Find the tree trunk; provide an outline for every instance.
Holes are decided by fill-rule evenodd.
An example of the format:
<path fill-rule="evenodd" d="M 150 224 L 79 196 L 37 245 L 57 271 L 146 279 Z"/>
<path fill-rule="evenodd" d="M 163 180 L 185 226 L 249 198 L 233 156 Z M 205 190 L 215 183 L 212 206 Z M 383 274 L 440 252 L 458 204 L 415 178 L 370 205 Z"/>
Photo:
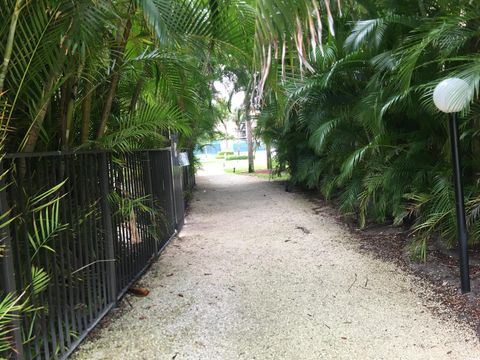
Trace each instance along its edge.
<path fill-rule="evenodd" d="M 51 91 L 55 80 L 52 78 L 49 83 L 45 86 L 43 96 L 42 98 L 43 104 L 39 110 L 35 118 L 27 131 L 18 151 L 26 153 L 34 152 L 39 136 L 41 130 L 50 104 L 50 96 L 49 94 Z"/>
<path fill-rule="evenodd" d="M 106 128 L 107 122 L 109 118 L 114 98 L 116 97 L 117 88 L 120 78 L 120 69 L 123 59 L 126 45 L 129 37 L 132 24 L 129 18 L 126 24 L 123 33 L 123 35 L 116 51 L 115 61 L 115 65 L 113 70 L 113 74 L 111 78 L 110 87 L 107 95 L 105 104 L 102 113 L 99 127 L 96 138 L 97 140 L 103 136 Z"/>
<path fill-rule="evenodd" d="M 81 144 L 85 144 L 89 140 L 90 120 L 90 116 L 92 107 L 93 95 L 94 91 L 91 82 L 87 81 L 84 89 L 85 93 L 85 97 L 82 106 L 82 117 L 81 140 Z"/>
<path fill-rule="evenodd" d="M 2 67 L 0 73 L 0 93 L 2 93 L 4 88 L 4 84 L 13 49 L 13 44 L 18 20 L 23 4 L 24 0 L 17 0 L 16 2 L 9 29 L 9 33 L 5 49 L 3 62 Z"/>
<path fill-rule="evenodd" d="M 97 140 L 103 136 L 105 132 L 108 119 L 109 119 L 114 98 L 115 97 L 120 75 L 118 70 L 112 77 L 109 90 L 107 95 L 105 104 L 102 113 L 99 127 L 96 138 Z"/>
<path fill-rule="evenodd" d="M 137 81 L 132 97 L 129 109 L 129 112 L 132 113 L 136 108 L 144 83 L 144 79 L 143 74 L 140 79 Z"/>
<path fill-rule="evenodd" d="M 251 95 L 250 91 L 251 83 L 246 87 L 245 94 L 244 106 L 245 110 L 245 116 L 246 132 L 248 152 L 248 172 L 251 173 L 255 172 L 254 165 L 253 141 L 253 137 L 250 111 L 251 113 Z"/>
<path fill-rule="evenodd" d="M 40 131 L 42 127 L 50 102 L 48 99 L 41 108 L 38 113 L 33 123 L 25 136 L 23 148 L 18 149 L 22 152 L 29 153 L 34 151 L 39 137 Z"/>
<path fill-rule="evenodd" d="M 72 137 L 71 137 L 73 125 L 73 121 L 75 104 L 76 95 L 77 93 L 78 83 L 76 80 L 70 89 L 66 112 L 66 119 L 65 140 L 65 144 L 64 149 L 68 150 L 72 142 Z"/>
<path fill-rule="evenodd" d="M 253 141 L 252 127 L 249 107 L 250 109 L 250 104 L 248 104 L 248 108 L 246 110 L 246 131 L 248 150 L 248 172 L 251 173 L 255 172 L 254 165 Z"/>
<path fill-rule="evenodd" d="M 81 78 L 85 64 L 85 56 L 81 56 L 80 62 L 75 78 L 72 79 L 72 84 L 69 90 L 70 90 L 67 106 L 66 113 L 66 129 L 65 140 L 66 138 L 65 147 L 66 149 L 70 148 L 74 141 L 74 136 L 72 136 L 73 132 L 73 127 L 75 106 L 77 95 L 79 82 Z"/>
<path fill-rule="evenodd" d="M 271 149 L 271 145 L 268 141 L 266 144 L 266 148 L 267 164 L 267 168 L 268 170 L 272 170 L 273 169 L 272 162 Z"/>
<path fill-rule="evenodd" d="M 138 80 L 137 81 L 131 100 L 129 108 L 130 113 L 134 112 L 136 108 L 145 82 L 145 77 L 149 75 L 148 74 L 146 69 L 146 65 L 144 63 L 142 71 Z M 181 107 L 182 111 L 185 108 Z"/>
<path fill-rule="evenodd" d="M 70 89 L 71 88 L 69 79 L 63 83 L 60 89 L 61 95 L 60 94 L 59 119 L 58 117 L 60 132 L 61 130 L 61 144 L 60 146 L 61 150 L 65 150 L 66 144 L 67 144 L 66 140 L 67 120 L 67 108 L 69 103 Z"/>
<path fill-rule="evenodd" d="M 42 95 L 41 104 L 42 104 L 31 124 L 29 129 L 26 132 L 23 139 L 18 151 L 27 153 L 28 152 L 33 152 L 35 149 L 47 112 L 50 107 L 51 97 L 58 78 L 60 74 L 58 69 L 53 69 L 48 82 L 44 87 Z M 63 54 L 58 61 L 63 64 L 65 57 Z"/>
<path fill-rule="evenodd" d="M 225 140 L 224 138 L 225 144 L 225 152 L 229 152 L 230 151 L 229 144 L 229 140 L 228 127 L 226 123 L 224 122 L 223 124 L 225 132 Z"/>

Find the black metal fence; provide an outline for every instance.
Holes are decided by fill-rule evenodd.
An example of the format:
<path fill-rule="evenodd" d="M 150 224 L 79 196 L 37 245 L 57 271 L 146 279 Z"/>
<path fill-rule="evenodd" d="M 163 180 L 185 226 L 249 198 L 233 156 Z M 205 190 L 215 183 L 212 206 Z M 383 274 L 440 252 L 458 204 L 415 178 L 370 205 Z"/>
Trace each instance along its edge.
<path fill-rule="evenodd" d="M 183 171 L 183 187 L 184 191 L 189 192 L 194 188 L 195 184 L 195 173 L 193 164 L 188 166 L 186 166 L 182 167 Z"/>
<path fill-rule="evenodd" d="M 21 359 L 65 359 L 137 279 L 159 254 L 184 221 L 184 187 L 191 187 L 195 179 L 190 173 L 185 180 L 184 168 L 180 167 L 169 149 L 152 151 L 141 151 L 125 154 L 117 154 L 109 152 L 65 153 L 54 153 L 25 156 L 7 156 L 2 165 L 3 169 L 10 169 L 1 196 L 1 214 L 8 213 L 13 222 L 1 229 L 3 243 L 6 247 L 6 254 L 0 260 L 1 270 L 0 297 L 13 292 L 28 300 L 31 310 L 23 313 L 18 321 L 12 323 L 12 343 L 16 351 L 2 356 Z"/>

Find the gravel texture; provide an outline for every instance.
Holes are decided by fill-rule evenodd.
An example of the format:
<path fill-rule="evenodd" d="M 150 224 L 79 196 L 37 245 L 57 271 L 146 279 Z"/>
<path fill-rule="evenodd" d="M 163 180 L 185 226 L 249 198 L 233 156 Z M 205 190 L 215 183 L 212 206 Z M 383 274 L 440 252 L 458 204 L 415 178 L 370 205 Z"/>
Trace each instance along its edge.
<path fill-rule="evenodd" d="M 473 331 L 444 316 L 440 318 L 429 311 L 428 296 L 422 296 L 419 291 L 421 283 L 395 266 L 356 251 L 353 236 L 326 213 L 315 214 L 309 201 L 301 195 L 284 192 L 283 187 L 267 180 L 244 175 L 228 175 L 216 170 L 198 175 L 198 188 L 192 201 L 187 223 L 179 237 L 173 241 L 140 282 L 152 291 L 146 298 L 127 297 L 132 306 L 124 301 L 99 330 L 84 343 L 74 356 L 75 360 L 110 359 L 295 359 L 480 359 L 480 344 Z"/>

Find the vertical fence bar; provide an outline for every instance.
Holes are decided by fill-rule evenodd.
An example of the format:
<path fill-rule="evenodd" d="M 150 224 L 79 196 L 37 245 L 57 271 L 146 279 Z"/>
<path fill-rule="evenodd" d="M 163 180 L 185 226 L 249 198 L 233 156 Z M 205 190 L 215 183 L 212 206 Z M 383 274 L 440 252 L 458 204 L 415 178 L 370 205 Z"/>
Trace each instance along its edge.
<path fill-rule="evenodd" d="M 13 262 L 13 258 L 11 236 L 8 226 L 3 226 L 0 230 L 0 244 L 3 244 L 4 248 L 4 252 L 3 257 L 0 257 L 0 270 L 1 268 L 0 281 L 1 289 L 5 289 L 6 295 L 8 293 L 17 295 L 17 290 L 15 280 L 15 270 Z M 21 324 L 21 320 L 14 320 L 12 323 L 12 332 L 16 353 L 15 355 L 17 359 L 24 359 L 24 353 L 22 337 L 20 325 Z M 3 216 L 9 211 L 9 207 L 7 201 L 5 183 L 3 174 L 4 172 L 3 165 L 0 161 L 0 215 Z M 8 221 L 6 217 L 3 221 Z"/>
<path fill-rule="evenodd" d="M 104 230 L 104 237 L 107 260 L 107 268 L 109 284 L 108 291 L 109 289 L 109 302 L 115 302 L 117 297 L 116 273 L 115 255 L 112 222 L 112 216 L 110 206 L 108 200 L 109 190 L 108 161 L 106 152 L 102 152 L 100 155 L 100 181 L 101 199 L 102 219 Z"/>
<path fill-rule="evenodd" d="M 159 248 L 158 250 L 161 250 L 170 238 L 174 230 L 173 207 L 173 201 L 171 187 L 170 157 L 170 151 L 165 149 L 157 151 L 150 151 L 151 173 L 151 183 L 155 205 L 160 214 L 156 219 L 156 228 L 160 231 Z"/>
<path fill-rule="evenodd" d="M 171 205 L 171 232 L 170 236 L 174 234 L 176 229 L 176 218 L 177 218 L 176 214 L 175 191 L 174 177 L 173 156 L 173 151 L 171 148 L 165 161 L 164 168 L 168 176 L 168 186 L 169 190 L 170 200 L 169 204 Z"/>
<path fill-rule="evenodd" d="M 67 287 L 68 295 L 67 307 L 64 311 L 67 318 L 69 319 L 67 323 L 67 344 L 68 348 L 72 348 L 72 333 L 77 331 L 76 317 L 74 308 L 75 306 L 75 299 L 74 294 L 76 294 L 76 290 L 74 288 L 74 275 L 71 275 L 75 268 L 75 246 L 72 236 L 65 246 L 66 252 L 66 268 L 67 272 L 65 281 L 70 285 Z M 69 179 L 65 185 L 66 188 L 65 193 L 65 200 L 67 204 L 72 204 L 72 186 L 70 177 L 75 176 L 75 174 L 72 170 L 73 156 L 65 157 L 65 169 Z M 71 222 L 74 217 L 72 214 L 72 206 L 66 206 L 65 211 L 62 211 L 62 222 L 65 223 Z M 75 228 L 76 224 L 72 224 L 72 232 Z"/>
<path fill-rule="evenodd" d="M 177 151 L 177 145 L 176 141 L 177 139 L 176 134 L 171 134 L 170 139 L 171 137 L 170 165 L 172 177 L 173 198 L 173 203 L 174 225 L 174 229 L 178 229 L 178 221 L 177 204 L 176 193 L 177 181 L 175 177 L 175 171 Z"/>
<path fill-rule="evenodd" d="M 126 220 L 129 230 L 130 229 L 128 243 L 129 241 L 129 251 L 127 255 L 127 262 L 131 265 L 130 270 L 127 281 L 127 285 L 128 287 L 132 280 L 135 276 L 138 270 L 138 250 L 135 242 L 137 241 L 138 237 L 138 228 L 135 220 L 135 223 L 131 217 L 135 215 L 135 211 L 136 210 L 132 209 Z M 127 177 L 124 184 L 128 195 L 127 196 L 129 200 L 133 200 L 135 195 L 134 186 L 134 180 L 131 155 L 129 154 L 125 154 L 125 161 Z"/>
<path fill-rule="evenodd" d="M 178 217 L 176 192 L 178 180 L 175 177 L 175 170 L 176 160 L 175 155 L 176 144 L 174 140 L 172 140 L 172 146 L 164 151 L 161 152 L 159 169 L 158 170 L 162 180 L 164 193 L 162 194 L 164 202 L 162 205 L 165 210 L 168 217 L 168 222 L 165 228 L 167 232 L 163 246 L 174 236 L 178 229 L 177 222 Z"/>

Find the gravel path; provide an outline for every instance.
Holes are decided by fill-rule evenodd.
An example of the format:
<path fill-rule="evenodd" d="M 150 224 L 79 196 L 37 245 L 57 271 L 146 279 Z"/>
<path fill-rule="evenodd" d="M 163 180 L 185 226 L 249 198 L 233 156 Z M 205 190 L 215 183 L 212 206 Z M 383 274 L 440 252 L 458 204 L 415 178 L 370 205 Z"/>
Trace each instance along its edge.
<path fill-rule="evenodd" d="M 352 244 L 352 236 L 325 213 L 314 214 L 311 204 L 302 195 L 285 193 L 282 186 L 254 177 L 211 172 L 198 177 L 199 183 L 184 230 L 166 250 L 141 282 L 152 291 L 146 298 L 129 297 L 132 307 L 124 303 L 109 319 L 106 325 L 81 347 L 74 357 L 78 360 L 105 359 L 220 359 L 293 359 L 480 359 L 480 344 L 473 331 L 447 320 L 442 320 L 431 314 L 416 290 L 417 280 L 392 265 L 357 252 Z"/>

